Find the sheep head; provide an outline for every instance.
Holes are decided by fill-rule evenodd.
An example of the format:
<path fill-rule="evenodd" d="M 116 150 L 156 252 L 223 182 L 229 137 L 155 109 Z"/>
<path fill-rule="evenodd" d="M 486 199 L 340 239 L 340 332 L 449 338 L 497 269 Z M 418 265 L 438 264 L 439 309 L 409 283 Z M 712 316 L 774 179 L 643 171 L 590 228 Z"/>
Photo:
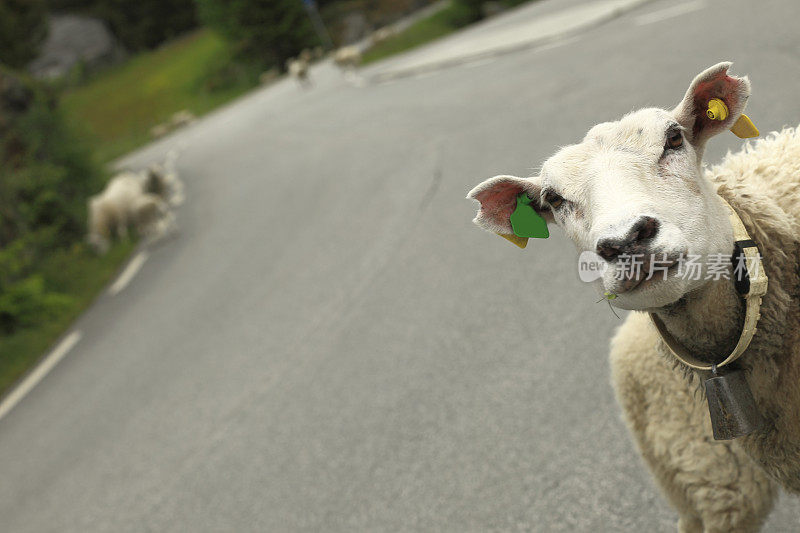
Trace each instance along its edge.
<path fill-rule="evenodd" d="M 506 236 L 514 234 L 509 219 L 520 193 L 532 198 L 531 207 L 546 220 L 560 226 L 581 252 L 592 252 L 605 267 L 594 282 L 599 293 L 617 295 L 611 303 L 620 308 L 646 310 L 670 304 L 704 284 L 710 257 L 730 256 L 733 248 L 733 235 L 726 207 L 702 172 L 702 153 L 709 138 L 732 127 L 743 113 L 750 91 L 749 80 L 727 74 L 731 63 L 718 63 L 696 76 L 680 103 L 672 110 L 649 108 L 633 112 L 616 121 L 598 124 L 591 129 L 580 143 L 561 148 L 542 165 L 540 174 L 532 177 L 496 176 L 476 186 L 467 196 L 481 204 L 474 222 L 485 229 Z M 708 116 L 708 104 L 713 98 L 725 103 L 725 118 Z M 680 266 L 693 257 L 700 269 L 696 276 L 679 275 Z M 641 257 L 638 267 L 630 258 Z"/>

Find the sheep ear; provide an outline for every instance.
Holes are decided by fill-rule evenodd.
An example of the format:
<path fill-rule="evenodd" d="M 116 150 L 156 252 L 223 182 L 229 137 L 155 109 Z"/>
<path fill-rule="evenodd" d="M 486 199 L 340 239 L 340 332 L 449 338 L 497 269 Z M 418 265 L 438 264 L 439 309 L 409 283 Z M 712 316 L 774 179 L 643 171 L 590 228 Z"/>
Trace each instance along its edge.
<path fill-rule="evenodd" d="M 538 183 L 538 177 L 526 179 L 512 176 L 500 175 L 486 180 L 471 190 L 466 198 L 477 200 L 480 204 L 480 208 L 473 222 L 480 227 L 504 237 L 521 248 L 525 247 L 527 243 L 527 237 L 522 237 L 515 234 L 511 224 L 511 216 L 517 207 L 517 199 L 521 193 L 526 193 L 532 200 L 530 204 L 536 213 L 548 222 L 553 220 L 552 214 L 548 208 L 542 206 L 540 202 L 541 187 Z"/>
<path fill-rule="evenodd" d="M 681 102 L 672 112 L 677 121 L 686 128 L 690 141 L 700 155 L 707 140 L 714 135 L 732 128 L 737 123 L 745 108 L 750 92 L 750 83 L 747 77 L 728 76 L 728 71 L 732 63 L 722 62 L 707 69 L 695 77 Z M 714 99 L 720 100 L 724 105 L 719 108 L 709 116 L 709 103 Z"/>

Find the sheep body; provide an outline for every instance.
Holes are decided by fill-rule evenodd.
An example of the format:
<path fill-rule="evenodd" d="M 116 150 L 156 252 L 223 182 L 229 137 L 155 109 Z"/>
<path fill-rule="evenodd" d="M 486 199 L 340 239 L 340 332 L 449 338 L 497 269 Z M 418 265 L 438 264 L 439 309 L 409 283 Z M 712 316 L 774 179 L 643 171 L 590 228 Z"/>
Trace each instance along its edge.
<path fill-rule="evenodd" d="M 708 170 L 701 163 L 707 140 L 736 126 L 750 95 L 749 79 L 730 75 L 731 62 L 719 62 L 694 77 L 682 99 L 674 109 L 645 108 L 591 128 L 581 142 L 561 148 L 541 165 L 539 174 L 526 179 L 502 174 L 485 180 L 467 194 L 481 204 L 474 223 L 503 237 L 514 233 L 511 218 L 523 193 L 538 216 L 558 225 L 582 253 L 591 252 L 606 266 L 592 282 L 600 294 L 614 294 L 611 305 L 632 311 L 612 341 L 610 357 L 615 391 L 640 453 L 666 495 L 679 511 L 681 532 L 757 532 L 771 509 L 778 486 L 800 496 L 800 253 L 800 132 L 789 128 L 747 146 Z M 742 238 L 730 220 L 730 205 L 763 256 L 760 266 L 748 261 L 747 270 L 763 268 L 770 282 L 759 308 L 758 330 L 732 368 L 743 373 L 764 423 L 756 431 L 729 442 L 713 441 L 703 385 L 712 372 L 693 369 L 674 356 L 652 324 L 648 312 L 657 317 L 673 339 L 696 358 L 709 363 L 722 361 L 737 345 L 745 322 L 746 306 L 737 289 L 731 262 L 736 240 Z M 725 102 L 730 114 L 722 121 L 708 115 L 705 107 L 715 99 Z M 655 262 L 661 262 L 663 277 L 657 277 Z"/>
<path fill-rule="evenodd" d="M 359 65 L 362 59 L 362 54 L 358 47 L 354 45 L 348 45 L 340 48 L 336 50 L 333 57 L 334 61 L 340 68 L 347 69 L 353 69 Z"/>
<path fill-rule="evenodd" d="M 309 73 L 309 61 L 303 53 L 300 57 L 288 59 L 286 63 L 287 71 L 292 78 L 296 79 L 301 86 L 307 86 L 310 84 Z"/>
<path fill-rule="evenodd" d="M 705 399 L 695 386 L 688 386 L 682 373 L 676 371 L 671 361 L 655 347 L 661 342 L 647 314 L 635 312 L 629 315 L 611 342 L 611 371 L 615 393 L 640 454 L 666 497 L 679 514 L 679 532 L 727 531 L 758 531 L 772 508 L 777 494 L 777 485 L 734 442 L 716 442 L 711 439 L 711 428 Z"/>
<path fill-rule="evenodd" d="M 740 360 L 757 404 L 767 421 L 765 429 L 730 442 L 713 442 L 707 408 L 699 377 L 674 359 L 644 312 L 631 313 L 612 341 L 610 359 L 615 390 L 627 424 L 643 458 L 666 495 L 680 513 L 680 531 L 758 531 L 772 507 L 777 491 L 775 482 L 791 493 L 800 494 L 800 330 L 800 276 L 800 133 L 795 129 L 784 129 L 729 155 L 705 173 L 722 197 L 734 207 L 753 238 L 759 245 L 770 287 L 763 300 L 758 331 L 745 355 Z M 704 295 L 708 311 L 703 319 L 711 324 L 728 320 L 714 312 L 738 296 L 720 291 Z"/>
<path fill-rule="evenodd" d="M 168 152 L 164 166 L 156 163 L 150 166 L 145 174 L 139 176 L 142 188 L 145 192 L 156 194 L 171 207 L 177 207 L 183 204 L 185 198 L 183 182 L 179 178 L 175 164 L 178 156 L 175 150 Z"/>
<path fill-rule="evenodd" d="M 113 237 L 123 238 L 127 236 L 129 228 L 133 227 L 140 236 L 151 238 L 157 238 L 166 234 L 175 227 L 175 217 L 169 208 L 179 206 L 184 202 L 183 184 L 177 175 L 175 168 L 176 153 L 169 152 L 165 166 L 153 165 L 145 171 L 139 173 L 127 171 L 121 173 L 112 178 L 102 192 L 91 197 L 87 202 L 88 218 L 88 230 L 87 241 L 100 253 L 106 253 Z"/>

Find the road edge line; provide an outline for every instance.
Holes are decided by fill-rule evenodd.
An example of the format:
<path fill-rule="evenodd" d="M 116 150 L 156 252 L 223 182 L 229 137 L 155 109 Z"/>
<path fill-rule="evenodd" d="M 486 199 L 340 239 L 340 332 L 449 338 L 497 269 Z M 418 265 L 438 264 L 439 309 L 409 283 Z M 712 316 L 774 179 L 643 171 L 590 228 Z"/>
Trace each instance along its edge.
<path fill-rule="evenodd" d="M 0 421 L 13 410 L 20 401 L 46 377 L 49 373 L 69 352 L 81 339 L 83 335 L 80 330 L 74 330 L 64 337 L 55 348 L 18 383 L 0 402 Z"/>

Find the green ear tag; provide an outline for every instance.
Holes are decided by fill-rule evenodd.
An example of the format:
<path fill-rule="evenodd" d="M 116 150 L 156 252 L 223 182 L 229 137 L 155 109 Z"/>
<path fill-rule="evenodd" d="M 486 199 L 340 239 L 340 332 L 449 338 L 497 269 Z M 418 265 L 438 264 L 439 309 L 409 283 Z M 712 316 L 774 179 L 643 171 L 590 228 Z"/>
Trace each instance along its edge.
<path fill-rule="evenodd" d="M 532 199 L 529 198 L 525 192 L 517 196 L 517 204 L 516 208 L 509 218 L 515 235 L 521 237 L 548 238 L 549 234 L 545 220 L 537 213 L 531 205 Z"/>

